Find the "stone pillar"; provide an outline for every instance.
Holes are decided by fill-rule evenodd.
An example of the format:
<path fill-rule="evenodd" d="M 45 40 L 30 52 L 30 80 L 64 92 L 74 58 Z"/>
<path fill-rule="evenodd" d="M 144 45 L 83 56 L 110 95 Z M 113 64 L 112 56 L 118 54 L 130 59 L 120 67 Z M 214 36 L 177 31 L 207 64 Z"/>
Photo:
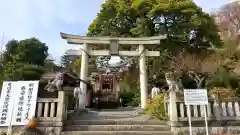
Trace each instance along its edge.
<path fill-rule="evenodd" d="M 220 121 L 221 119 L 221 117 L 222 113 L 221 115 L 222 110 L 221 110 L 219 102 L 218 103 L 215 99 L 213 106 L 213 112 L 216 120 Z"/>
<path fill-rule="evenodd" d="M 140 59 L 139 57 L 139 62 L 140 78 L 140 84 L 141 100 L 141 107 L 142 109 L 146 109 L 147 105 L 148 96 L 147 83 L 147 76 L 146 65 L 145 60 L 144 45 L 139 45 L 139 51 L 141 54 Z"/>
<path fill-rule="evenodd" d="M 83 80 L 87 80 L 88 72 L 88 63 L 89 65 L 88 60 L 88 53 L 87 55 L 88 50 L 88 46 L 87 44 L 83 44 L 82 47 L 81 64 L 80 79 Z M 85 97 L 86 97 L 84 100 L 85 100 L 85 105 L 87 105 L 87 89 L 87 84 L 82 82 L 80 82 L 80 87 L 83 92 L 84 95 L 86 95 Z M 81 104 L 80 102 L 79 105 Z M 81 108 L 83 107 L 78 107 Z"/>
<path fill-rule="evenodd" d="M 63 121 L 66 117 L 67 114 L 65 113 L 67 113 L 66 110 L 67 109 L 66 106 L 65 102 L 66 104 L 65 100 L 66 102 L 65 97 L 65 92 L 63 91 L 58 91 L 58 98 L 57 113 L 57 117 L 58 121 Z"/>
<path fill-rule="evenodd" d="M 177 101 L 176 96 L 176 92 L 174 90 L 170 90 L 169 93 L 169 118 L 172 131 L 175 132 L 172 130 L 175 130 L 175 128 L 177 125 L 178 117 L 177 113 L 177 109 L 175 108 L 177 108 L 176 99 Z"/>

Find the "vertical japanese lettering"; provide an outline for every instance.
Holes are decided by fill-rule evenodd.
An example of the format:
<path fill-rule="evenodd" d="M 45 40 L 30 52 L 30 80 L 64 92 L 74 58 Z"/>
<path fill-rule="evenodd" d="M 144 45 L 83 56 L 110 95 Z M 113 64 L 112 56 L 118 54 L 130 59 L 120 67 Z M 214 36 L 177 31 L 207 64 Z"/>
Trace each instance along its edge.
<path fill-rule="evenodd" d="M 12 93 L 11 87 L 12 89 L 12 83 L 9 82 L 7 85 L 7 90 L 3 105 L 2 115 L 0 117 L 0 122 L 1 124 L 5 124 L 6 122 L 8 111 L 10 97 L 11 91 Z"/>
<path fill-rule="evenodd" d="M 29 83 L 28 90 L 27 100 L 26 109 L 25 120 L 29 120 L 29 113 L 31 105 L 33 91 L 34 83 Z"/>
<path fill-rule="evenodd" d="M 24 103 L 24 96 L 26 92 L 26 86 L 22 86 L 21 88 L 20 95 L 19 99 L 17 100 L 19 100 L 18 105 L 18 107 L 16 117 L 16 122 L 21 122 L 22 120 L 23 107 Z"/>

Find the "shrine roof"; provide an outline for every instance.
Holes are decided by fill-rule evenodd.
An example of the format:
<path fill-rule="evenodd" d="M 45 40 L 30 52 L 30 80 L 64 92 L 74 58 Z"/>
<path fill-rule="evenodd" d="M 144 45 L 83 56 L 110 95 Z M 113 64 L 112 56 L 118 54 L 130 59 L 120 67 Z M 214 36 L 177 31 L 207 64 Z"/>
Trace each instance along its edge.
<path fill-rule="evenodd" d="M 61 71 L 47 72 L 42 75 L 41 80 L 49 80 L 54 79 L 54 78 L 58 73 L 62 73 L 68 76 L 73 79 L 79 79 L 78 76 L 72 73 L 70 73 L 66 71 L 62 71 L 64 70 Z"/>

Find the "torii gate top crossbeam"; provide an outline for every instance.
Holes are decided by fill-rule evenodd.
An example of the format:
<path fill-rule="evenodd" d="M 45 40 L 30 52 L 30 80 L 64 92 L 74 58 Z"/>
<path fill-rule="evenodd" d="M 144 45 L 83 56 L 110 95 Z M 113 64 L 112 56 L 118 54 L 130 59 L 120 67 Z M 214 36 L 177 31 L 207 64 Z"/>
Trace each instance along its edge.
<path fill-rule="evenodd" d="M 119 44 L 142 44 L 146 45 L 155 44 L 160 44 L 160 40 L 163 39 L 167 38 L 166 37 L 165 35 L 156 36 L 152 37 L 144 37 L 134 38 L 116 37 L 91 37 L 75 35 L 63 33 L 61 32 L 60 34 L 63 39 L 66 39 L 69 44 L 85 44 L 83 43 L 90 44 L 111 44 L 111 41 L 118 41 Z"/>

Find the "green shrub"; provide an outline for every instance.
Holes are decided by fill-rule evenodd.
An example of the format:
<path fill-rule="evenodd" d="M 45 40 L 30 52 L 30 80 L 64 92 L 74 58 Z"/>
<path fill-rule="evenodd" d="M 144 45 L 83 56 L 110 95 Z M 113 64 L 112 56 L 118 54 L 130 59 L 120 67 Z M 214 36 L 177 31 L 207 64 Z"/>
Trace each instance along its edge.
<path fill-rule="evenodd" d="M 126 104 L 129 106 L 138 106 L 139 105 L 141 101 L 140 96 L 141 96 L 140 91 L 139 89 L 138 91 L 134 91 L 133 93 L 133 97 L 131 101 L 128 103 Z"/>
<path fill-rule="evenodd" d="M 125 76 L 123 80 L 119 82 L 121 90 L 120 91 L 120 97 L 122 100 L 122 105 L 125 106 L 138 106 L 140 103 L 140 90 L 138 82 L 131 82 L 128 77 Z"/>
<path fill-rule="evenodd" d="M 239 89 L 240 87 L 240 77 L 235 74 L 230 72 L 226 69 L 222 68 L 224 69 L 221 69 L 209 77 L 207 81 L 207 87 L 210 88 L 216 87 L 229 88 L 229 87 L 233 89 Z"/>
<path fill-rule="evenodd" d="M 120 98 L 121 98 L 123 102 L 123 106 L 138 106 L 140 102 L 140 91 L 138 90 L 128 91 L 124 90 L 126 91 L 121 91 L 120 94 Z"/>
<path fill-rule="evenodd" d="M 148 104 L 147 110 L 147 114 L 158 119 L 162 120 L 166 120 L 168 119 L 165 111 L 164 104 L 164 95 L 166 94 L 162 94 L 155 96 L 154 99 L 153 99 L 151 104 Z"/>
<path fill-rule="evenodd" d="M 124 90 L 120 91 L 120 97 L 122 100 L 122 105 L 124 106 L 128 106 L 128 105 L 132 100 L 134 96 L 134 93 L 130 91 L 129 91 Z"/>

